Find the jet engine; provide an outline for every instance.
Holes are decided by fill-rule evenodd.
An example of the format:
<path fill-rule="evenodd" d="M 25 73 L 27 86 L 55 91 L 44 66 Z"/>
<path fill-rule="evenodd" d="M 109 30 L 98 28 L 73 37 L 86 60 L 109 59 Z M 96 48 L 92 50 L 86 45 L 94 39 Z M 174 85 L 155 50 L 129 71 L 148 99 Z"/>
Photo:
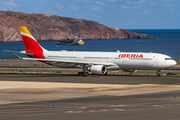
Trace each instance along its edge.
<path fill-rule="evenodd" d="M 105 66 L 103 65 L 92 65 L 92 66 L 88 68 L 88 72 L 89 71 L 95 74 L 104 74 L 102 75 L 106 74 L 107 71 Z"/>

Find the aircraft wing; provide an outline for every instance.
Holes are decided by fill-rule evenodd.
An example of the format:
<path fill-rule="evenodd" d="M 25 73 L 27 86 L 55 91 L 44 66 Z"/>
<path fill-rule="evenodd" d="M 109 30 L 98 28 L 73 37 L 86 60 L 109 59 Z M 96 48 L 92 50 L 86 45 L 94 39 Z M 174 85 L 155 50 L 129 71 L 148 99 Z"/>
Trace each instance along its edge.
<path fill-rule="evenodd" d="M 85 61 L 81 61 L 67 60 L 53 59 L 48 59 L 34 58 L 24 58 L 20 57 L 17 55 L 13 53 L 12 53 L 15 57 L 20 59 L 27 60 L 43 61 L 45 61 L 47 63 L 65 63 L 70 64 L 85 65 L 92 65 L 96 64 L 99 65 L 103 65 L 107 67 L 110 66 L 114 66 L 117 64 L 105 62 L 99 62 Z"/>

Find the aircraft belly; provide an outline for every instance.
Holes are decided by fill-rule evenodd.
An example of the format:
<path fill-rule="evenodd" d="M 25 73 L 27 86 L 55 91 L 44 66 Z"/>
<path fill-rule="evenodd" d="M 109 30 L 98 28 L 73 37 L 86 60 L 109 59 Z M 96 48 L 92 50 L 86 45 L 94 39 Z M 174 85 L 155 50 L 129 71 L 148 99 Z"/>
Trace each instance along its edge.
<path fill-rule="evenodd" d="M 121 69 L 138 69 L 136 70 L 141 69 L 152 69 L 153 64 L 152 63 L 151 61 L 137 60 L 139 61 L 135 60 L 134 61 L 132 60 L 125 60 L 127 61 L 124 60 L 123 62 L 123 59 L 119 65 Z"/>
<path fill-rule="evenodd" d="M 110 66 L 106 68 L 109 70 L 115 70 L 122 69 L 117 65 L 115 66 Z"/>
<path fill-rule="evenodd" d="M 74 64 L 60 63 L 56 63 L 54 64 L 50 64 L 52 65 L 63 68 L 82 68 L 82 66 Z"/>

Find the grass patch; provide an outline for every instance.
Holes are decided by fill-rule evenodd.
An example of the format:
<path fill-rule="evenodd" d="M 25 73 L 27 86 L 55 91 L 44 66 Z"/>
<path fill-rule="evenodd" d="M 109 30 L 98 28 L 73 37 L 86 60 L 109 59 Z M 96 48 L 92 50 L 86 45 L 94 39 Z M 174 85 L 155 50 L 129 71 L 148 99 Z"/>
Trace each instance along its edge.
<path fill-rule="evenodd" d="M 143 73 L 108 73 L 108 75 L 144 75 L 151 76 L 155 76 L 155 74 Z"/>
<path fill-rule="evenodd" d="M 179 75 L 175 73 L 170 72 L 165 75 Z"/>
<path fill-rule="evenodd" d="M 26 72 L 21 70 L 19 71 L 0 71 L 0 73 L 12 73 L 23 74 L 21 73 L 28 74 L 59 74 L 66 75 L 71 74 L 72 75 L 76 75 L 79 73 L 77 72 L 62 72 L 58 71 L 50 72 Z M 155 74 L 143 73 L 109 73 L 111 72 L 107 73 L 107 75 L 112 76 L 122 76 L 120 75 L 125 76 L 132 76 L 130 75 L 135 76 L 142 76 L 140 75 L 144 76 L 142 75 L 147 76 L 155 76 Z M 166 74 L 161 74 L 161 76 L 174 75 L 178 75 L 180 74 L 172 73 L 168 73 Z M 89 75 L 93 75 L 90 71 L 89 74 Z"/>

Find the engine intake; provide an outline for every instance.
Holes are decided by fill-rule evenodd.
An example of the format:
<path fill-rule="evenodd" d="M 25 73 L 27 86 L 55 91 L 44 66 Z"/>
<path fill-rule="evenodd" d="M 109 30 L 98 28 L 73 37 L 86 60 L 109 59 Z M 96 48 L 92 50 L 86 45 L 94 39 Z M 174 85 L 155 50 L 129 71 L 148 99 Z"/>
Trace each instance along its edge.
<path fill-rule="evenodd" d="M 103 65 L 92 65 L 92 66 L 88 68 L 88 72 L 89 71 L 95 74 L 104 74 L 102 75 L 106 74 L 107 71 L 105 66 Z"/>

